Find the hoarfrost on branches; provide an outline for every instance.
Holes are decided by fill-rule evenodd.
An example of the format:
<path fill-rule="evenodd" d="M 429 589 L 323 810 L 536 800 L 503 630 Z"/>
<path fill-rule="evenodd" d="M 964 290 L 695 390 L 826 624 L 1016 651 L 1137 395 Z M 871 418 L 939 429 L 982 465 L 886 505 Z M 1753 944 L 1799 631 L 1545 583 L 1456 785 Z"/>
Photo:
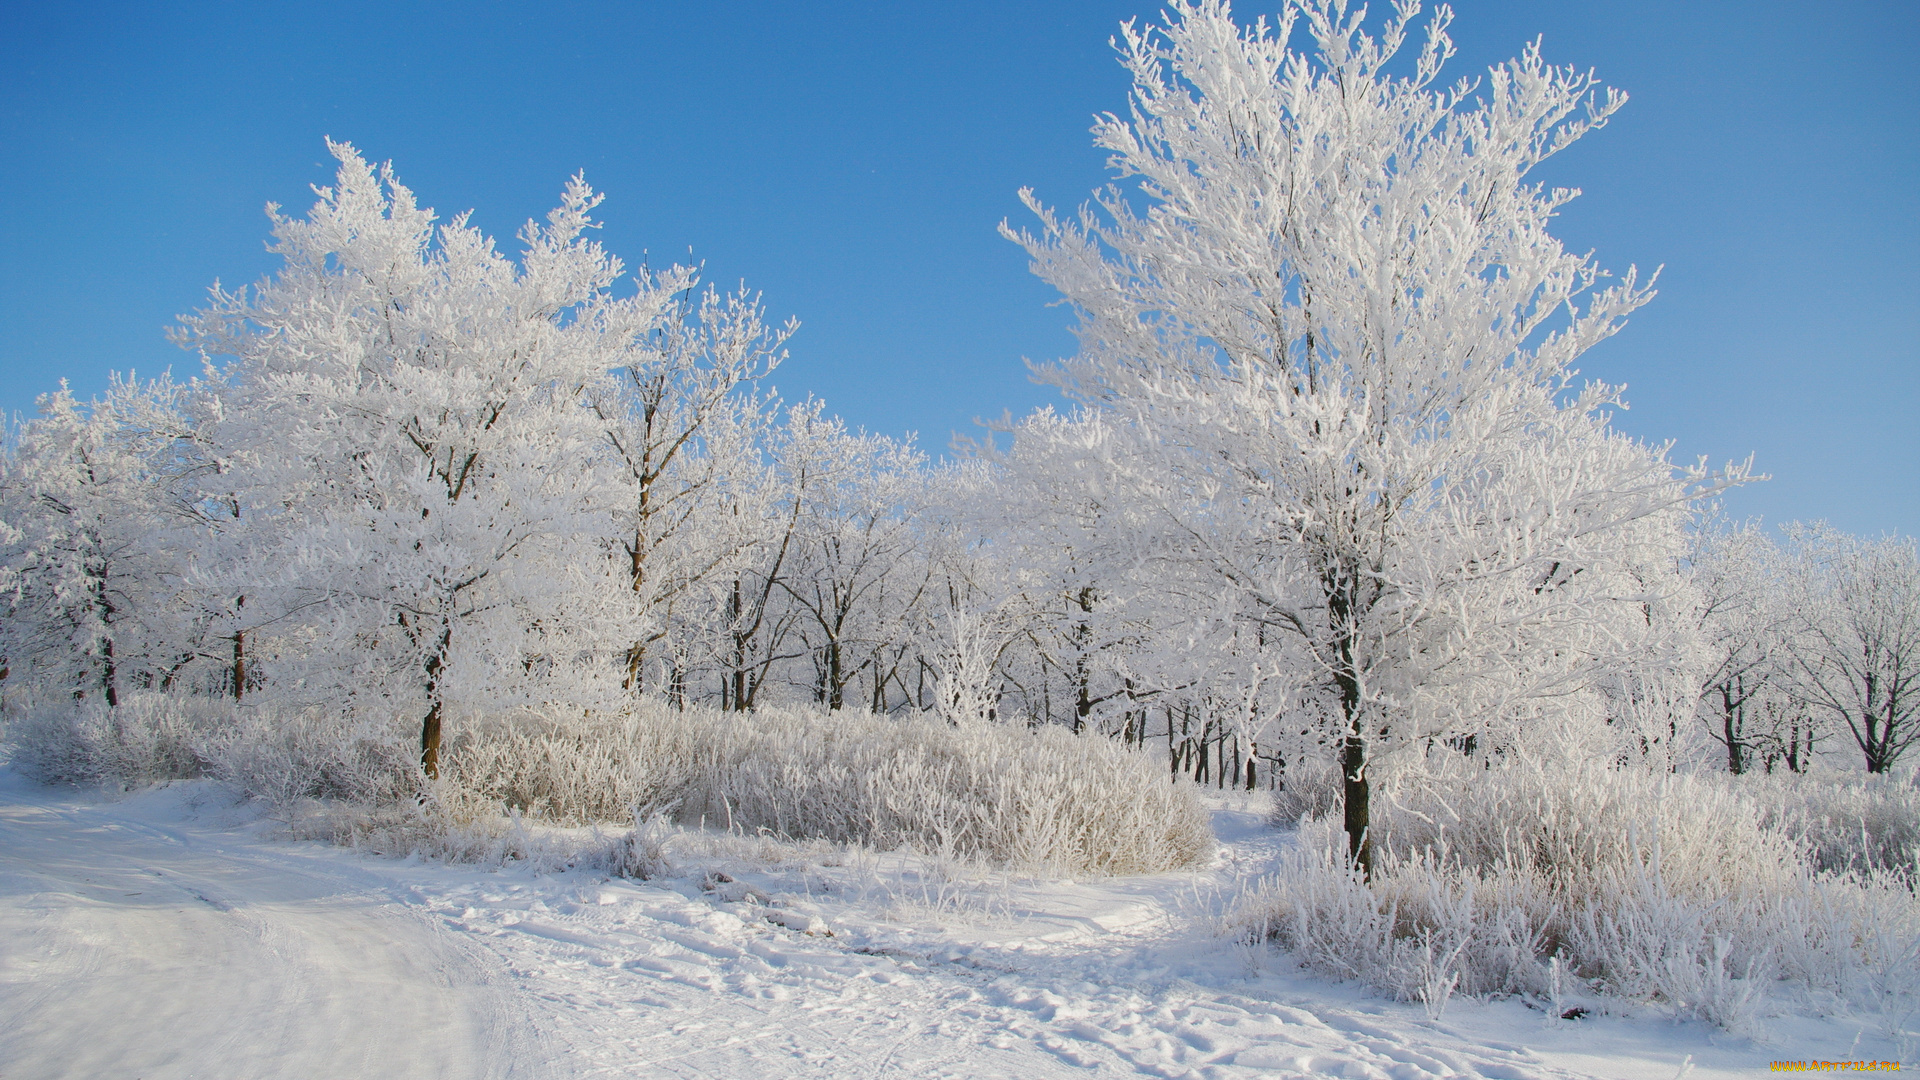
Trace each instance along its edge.
<path fill-rule="evenodd" d="M 1080 314 L 1080 352 L 1046 374 L 1129 439 L 1120 482 L 1154 509 L 1169 557 L 1193 561 L 1244 601 L 1240 617 L 1286 637 L 1305 656 L 1340 753 L 1351 854 L 1366 867 L 1370 760 L 1396 747 L 1548 720 L 1575 707 L 1601 684 L 1658 672 L 1667 626 L 1662 570 L 1676 558 L 1688 502 L 1741 477 L 1683 468 L 1607 425 L 1619 388 L 1575 381 L 1574 361 L 1653 295 L 1633 270 L 1617 280 L 1549 235 L 1550 217 L 1577 193 L 1528 181 L 1535 166 L 1607 121 L 1625 100 L 1584 74 L 1547 65 L 1535 46 L 1475 84 L 1438 85 L 1451 48 L 1445 7 L 1428 21 L 1407 76 L 1388 69 L 1412 35 L 1417 5 L 1401 4 L 1377 38 L 1362 31 L 1362 11 L 1331 0 L 1288 4 L 1273 24 L 1236 25 L 1226 3 L 1174 2 L 1162 27 L 1125 27 L 1119 50 L 1135 82 L 1131 115 L 1103 117 L 1093 131 L 1119 176 L 1139 178 L 1139 203 L 1113 187 L 1069 219 L 1024 196 L 1041 221 L 1038 234 L 1006 229 Z M 1298 24 L 1315 46 L 1307 53 L 1288 46 Z"/>

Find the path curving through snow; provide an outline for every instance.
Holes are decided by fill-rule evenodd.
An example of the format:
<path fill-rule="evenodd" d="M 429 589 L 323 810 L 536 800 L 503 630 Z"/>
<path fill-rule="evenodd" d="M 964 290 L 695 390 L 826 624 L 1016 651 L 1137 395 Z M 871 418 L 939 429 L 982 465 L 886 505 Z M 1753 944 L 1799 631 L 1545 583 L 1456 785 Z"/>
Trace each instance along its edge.
<path fill-rule="evenodd" d="M 181 828 L 167 821 L 166 791 L 118 803 L 92 803 L 6 775 L 0 807 L 0 1045 L 0 1075 L 12 1080 L 120 1076 L 150 1079 L 199 1077 L 297 1078 L 368 1077 L 470 1078 L 547 1075 L 538 1041 L 493 960 L 401 902 L 392 883 L 344 862 L 234 834 Z M 182 797 L 217 797 L 215 790 L 196 784 Z"/>
<path fill-rule="evenodd" d="M 669 851 L 672 875 L 644 883 L 520 864 L 494 868 L 375 858 L 315 843 L 287 843 L 212 782 L 178 783 L 115 802 L 36 785 L 0 767 L 0 1078 L 332 1078 L 605 1077 L 689 1080 L 1060 1080 L 1119 1076 L 1227 1080 L 1341 1076 L 1365 1080 L 1671 1080 L 1728 1080 L 1762 1071 L 1770 1058 L 1890 1058 L 1902 1050 L 1843 1020 L 1776 1017 L 1764 1046 L 1632 1007 L 1563 1024 L 1518 1001 L 1456 1001 L 1442 1018 L 1310 975 L 1209 930 L 1242 882 L 1270 872 L 1289 838 L 1263 826 L 1256 806 L 1218 800 L 1212 816 L 1223 846 L 1211 867 L 1183 873 L 1082 881 L 957 876 L 918 856 L 840 850 L 681 830 Z"/>

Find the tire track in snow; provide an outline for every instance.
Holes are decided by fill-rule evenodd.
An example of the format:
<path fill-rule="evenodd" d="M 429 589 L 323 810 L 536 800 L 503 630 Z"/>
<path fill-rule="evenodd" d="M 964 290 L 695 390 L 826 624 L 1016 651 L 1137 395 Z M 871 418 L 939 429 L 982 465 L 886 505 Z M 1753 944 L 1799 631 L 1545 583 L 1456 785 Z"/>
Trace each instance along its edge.
<path fill-rule="evenodd" d="M 1280 1000 L 1189 981 L 1161 954 L 1201 944 L 1177 935 L 1171 919 L 1141 920 L 1140 930 L 1081 945 L 1052 945 L 1037 951 L 948 947 L 922 951 L 862 947 L 860 927 L 839 923 L 836 938 L 797 933 L 767 921 L 768 909 L 699 895 L 690 881 L 588 884 L 550 879 L 478 883 L 440 892 L 427 901 L 436 914 L 498 951 L 519 983 L 549 1010 L 546 1023 L 564 1046 L 572 1075 L 775 1080 L 823 1078 L 1156 1076 L 1231 1080 L 1235 1078 L 1338 1075 L 1392 1080 L 1455 1077 L 1549 1080 L 1570 1076 L 1518 1046 L 1485 1045 L 1437 1026 L 1378 1016 L 1365 1004 Z"/>
<path fill-rule="evenodd" d="M 130 804 L 88 805 L 7 776 L 0 797 L 0 1038 L 0 1074 L 11 1080 L 72 1077 L 357 1077 L 488 1078 L 550 1075 L 546 1056 L 487 957 L 418 916 L 374 876 L 279 845 L 237 843 L 144 820 Z"/>
<path fill-rule="evenodd" d="M 1057 1080 L 1069 1077 L 1144 1076 L 1206 1080 L 1333 1075 L 1378 1080 L 1549 1080 L 1590 1075 L 1668 1080 L 1686 1052 L 1720 1059 L 1693 1072 L 1703 1080 L 1746 1074 L 1762 1053 L 1716 1053 L 1706 1039 L 1616 1019 L 1549 1033 L 1517 1004 L 1462 1002 L 1439 1024 L 1362 991 L 1302 976 L 1251 974 L 1248 955 L 1195 924 L 1201 891 L 1260 871 L 1255 844 L 1201 875 L 1000 885 L 979 897 L 929 895 L 930 909 L 868 895 L 883 873 L 829 864 L 778 867 L 721 859 L 742 881 L 716 892 L 717 873 L 645 883 L 367 858 L 325 846 L 276 843 L 195 816 L 189 790 L 217 799 L 211 784 L 151 793 L 114 805 L 84 805 L 0 772 L 0 1077 L 612 1077 L 749 1080 L 856 1077 Z"/>

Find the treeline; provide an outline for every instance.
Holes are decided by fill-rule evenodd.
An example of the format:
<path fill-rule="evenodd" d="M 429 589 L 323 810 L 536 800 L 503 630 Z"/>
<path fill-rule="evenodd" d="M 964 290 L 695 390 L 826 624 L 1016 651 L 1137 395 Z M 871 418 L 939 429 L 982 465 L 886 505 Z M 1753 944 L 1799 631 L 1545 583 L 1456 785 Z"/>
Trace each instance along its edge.
<path fill-rule="evenodd" d="M 939 463 L 909 442 L 849 429 L 816 401 L 779 401 L 766 387 L 796 326 L 769 324 L 757 295 L 716 291 L 689 265 L 632 273 L 588 238 L 599 198 L 579 176 L 510 256 L 462 217 L 439 223 L 391 173 L 337 143 L 338 177 L 301 219 L 271 211 L 279 270 L 183 319 L 175 338 L 203 361 L 197 378 L 117 379 L 98 401 L 51 393 L 36 418 L 10 425 L 0 465 L 0 685 L 10 705 L 76 701 L 114 708 L 132 691 L 188 694 L 414 725 L 429 776 L 446 741 L 478 719 L 529 712 L 614 716 L 638 699 L 738 713 L 783 704 L 1093 731 L 1162 756 L 1169 775 L 1248 788 L 1335 770 L 1353 857 L 1365 868 L 1372 777 L 1416 756 L 1531 751 L 1570 761 L 1799 772 L 1822 758 L 1888 771 L 1920 735 L 1920 566 L 1912 541 L 1716 524 L 1702 510 L 1749 469 L 1686 467 L 1610 426 L 1620 388 L 1576 381 L 1576 360 L 1652 297 L 1650 286 L 1564 249 L 1546 228 L 1572 193 L 1527 180 L 1537 164 L 1604 122 L 1625 100 L 1532 51 L 1498 68 L 1485 101 L 1430 90 L 1447 53 L 1442 17 L 1410 83 L 1383 73 L 1413 14 L 1376 40 L 1334 5 L 1290 5 L 1284 27 L 1238 27 L 1223 4 L 1176 4 L 1165 26 L 1121 35 L 1138 109 L 1100 122 L 1095 138 L 1143 188 L 1140 206 L 1112 191 L 1071 217 L 1029 199 L 1037 232 L 1003 229 L 1079 315 L 1080 352 L 1039 372 L 1075 405 L 1036 413 Z M 1302 18 L 1317 60 L 1285 45 Z"/>
<path fill-rule="evenodd" d="M 460 220 L 439 226 L 406 188 L 341 144 L 339 177 L 304 220 L 274 217 L 281 272 L 250 289 L 220 291 L 176 335 L 206 361 L 197 380 L 116 378 L 103 398 L 83 403 L 65 389 L 42 398 L 39 416 L 10 428 L 0 482 L 5 594 L 4 687 L 12 699 L 118 702 L 131 691 L 169 691 L 418 719 L 429 772 L 452 718 L 562 702 L 603 709 L 635 694 L 746 711 L 767 702 L 1102 727 L 1170 747 L 1177 767 L 1219 782 L 1255 778 L 1251 735 L 1125 672 L 1121 647 L 1140 633 L 1109 630 L 1108 597 L 1022 555 L 1034 544 L 1004 534 L 1017 509 L 986 462 L 934 465 L 912 443 L 849 430 L 816 402 L 783 403 L 759 391 L 793 328 L 768 326 L 754 297 L 702 288 L 693 269 L 673 266 L 616 295 L 622 266 L 583 237 L 598 198 L 576 179 L 546 224 L 528 224 L 517 261 Z"/>
<path fill-rule="evenodd" d="M 5 688 L 11 698 L 117 701 L 131 690 L 171 691 L 418 719 L 427 770 L 455 719 L 556 702 L 602 710 L 636 694 L 739 711 L 779 702 L 1088 728 L 1164 754 L 1170 771 L 1220 786 L 1270 784 L 1290 761 L 1329 759 L 1342 739 L 1339 667 L 1272 597 L 1276 572 L 1313 580 L 1312 567 L 1273 558 L 1271 537 L 1188 490 L 1169 492 L 1145 419 L 1099 409 L 1037 414 L 955 462 L 935 463 L 911 443 L 849 429 L 815 401 L 784 403 L 759 391 L 794 327 L 768 325 L 755 297 L 705 289 L 687 266 L 622 281 L 622 265 L 584 237 L 597 197 L 577 178 L 546 224 L 528 223 L 517 260 L 460 220 L 438 226 L 407 189 L 341 144 L 339 177 L 305 219 L 274 218 L 280 272 L 185 319 L 176 337 L 206 362 L 199 379 L 116 380 L 98 401 L 48 394 L 38 417 L 10 428 L 0 483 L 5 595 Z M 1817 754 L 1851 742 L 1872 772 L 1888 768 L 1913 741 L 1920 690 L 1920 586 L 1911 544 L 1802 528 L 1778 547 L 1755 528 L 1704 528 L 1674 499 L 1657 527 L 1632 538 L 1633 595 L 1590 597 L 1535 627 L 1531 638 L 1566 661 L 1517 672 L 1464 671 L 1459 654 L 1432 665 L 1430 688 L 1508 698 L 1413 726 L 1399 741 L 1496 746 L 1529 726 L 1584 717 L 1606 754 L 1656 758 L 1669 767 L 1712 751 L 1733 771 L 1806 768 Z M 1602 577 L 1599 566 L 1543 572 L 1522 594 L 1536 597 Z M 1541 630 L 1564 623 L 1584 642 L 1575 650 Z M 1409 708 L 1421 686 L 1404 682 L 1386 701 Z"/>

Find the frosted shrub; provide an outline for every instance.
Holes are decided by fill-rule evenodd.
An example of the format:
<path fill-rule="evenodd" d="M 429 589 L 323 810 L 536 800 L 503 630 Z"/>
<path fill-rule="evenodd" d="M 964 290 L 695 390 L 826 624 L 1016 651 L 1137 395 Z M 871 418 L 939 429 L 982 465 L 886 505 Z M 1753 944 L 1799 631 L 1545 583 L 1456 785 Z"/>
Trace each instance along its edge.
<path fill-rule="evenodd" d="M 245 709 L 231 710 L 231 726 L 208 739 L 209 774 L 249 796 L 262 799 L 285 811 L 304 801 L 317 800 L 373 804 L 414 796 L 421 790 L 417 739 L 412 722 L 397 720 L 345 720 L 328 710 Z"/>
<path fill-rule="evenodd" d="M 129 694 L 116 709 L 85 702 L 26 707 L 7 726 L 14 761 L 32 776 L 49 783 L 106 783 L 131 788 L 170 780 L 210 777 L 224 781 L 241 793 L 283 807 L 302 800 L 383 801 L 419 791 L 415 749 L 402 722 L 344 722 L 330 711 L 241 706 L 224 699 L 157 693 Z"/>
<path fill-rule="evenodd" d="M 1342 779 L 1338 766 L 1331 762 L 1307 760 L 1293 764 L 1278 774 L 1278 781 L 1272 793 L 1269 815 L 1270 822 L 1279 827 L 1290 828 L 1309 817 L 1319 817 L 1335 812 L 1342 804 Z"/>
<path fill-rule="evenodd" d="M 1449 755 L 1383 779 L 1373 806 L 1377 865 L 1370 886 L 1346 865 L 1346 842 L 1337 821 L 1321 814 L 1304 818 L 1289 864 L 1250 895 L 1239 919 L 1315 969 L 1370 983 L 1404 1000 L 1431 1000 L 1453 990 L 1476 995 L 1518 993 L 1558 1002 L 1557 969 L 1592 991 L 1627 1000 L 1656 1002 L 1733 1030 L 1749 1030 L 1776 994 L 1796 994 L 1816 1008 L 1845 997 L 1882 1012 L 1913 995 L 1912 978 L 1897 975 L 1920 941 L 1920 903 L 1891 875 L 1823 872 L 1810 865 L 1790 833 L 1770 827 L 1757 801 L 1715 781 L 1593 766 L 1551 767 L 1525 760 L 1495 767 Z"/>
<path fill-rule="evenodd" d="M 956 727 L 930 718 L 770 709 L 744 714 L 641 703 L 612 714 L 551 710 L 494 718 L 460 718 L 436 781 L 421 776 L 414 725 L 406 720 L 345 720 L 328 711 L 241 707 L 219 700 L 151 695 L 132 698 L 116 710 L 66 706 L 27 711 L 11 728 L 17 760 L 46 781 L 136 784 L 209 775 L 271 805 L 305 834 L 384 851 L 424 850 L 449 857 L 491 859 L 535 850 L 521 822 L 579 825 L 647 823 L 664 814 L 686 823 L 889 849 L 904 846 L 947 857 L 1053 874 L 1131 874 L 1193 865 L 1212 851 L 1212 836 L 1204 811 L 1188 787 L 1170 784 L 1158 762 L 1104 737 L 976 723 Z M 651 859 L 635 847 L 611 861 L 638 867 Z"/>
<path fill-rule="evenodd" d="M 691 780 L 696 745 L 717 738 L 720 726 L 708 712 L 679 713 L 669 709 L 641 706 L 617 713 L 563 713 L 556 710 L 481 721 L 472 733 L 455 740 L 442 771 L 451 784 L 483 794 L 491 801 L 540 820 L 566 825 L 624 821 L 637 811 L 644 816 L 682 802 Z"/>
<path fill-rule="evenodd" d="M 647 704 L 615 717 L 544 718 L 482 732 L 449 755 L 449 776 L 529 814 L 568 824 L 618 820 L 634 813 L 668 812 L 685 823 L 891 848 L 902 846 L 1018 868 L 1057 873 L 1140 874 L 1193 864 L 1210 852 L 1213 839 L 1203 810 L 1186 788 L 1169 784 L 1157 763 L 1104 738 L 986 724 L 955 726 L 927 719 L 773 709 L 745 714 Z"/>
<path fill-rule="evenodd" d="M 722 750 L 681 809 L 681 816 L 731 814 L 733 823 L 793 837 L 820 837 L 887 848 L 903 845 L 1037 871 L 1112 874 L 1148 873 L 1195 864 L 1211 852 L 1213 840 L 1205 812 L 1185 786 L 1169 784 L 1159 764 L 1106 738 L 1077 736 L 1057 726 L 1033 730 L 980 723 L 953 726 L 924 719 L 810 714 L 795 711 L 734 722 Z"/>
<path fill-rule="evenodd" d="M 1914 883 L 1920 861 L 1920 779 L 1910 770 L 1903 774 L 1746 776 L 1724 781 L 1751 796 L 1760 804 L 1766 823 L 1793 836 L 1821 871 L 1890 871 Z"/>
<path fill-rule="evenodd" d="M 117 784 L 128 788 L 206 774 L 209 734 L 225 726 L 232 714 L 226 703 L 147 694 L 130 695 L 117 709 L 92 702 L 31 703 L 7 724 L 8 741 L 13 744 L 13 759 L 25 772 L 48 783 Z"/>

